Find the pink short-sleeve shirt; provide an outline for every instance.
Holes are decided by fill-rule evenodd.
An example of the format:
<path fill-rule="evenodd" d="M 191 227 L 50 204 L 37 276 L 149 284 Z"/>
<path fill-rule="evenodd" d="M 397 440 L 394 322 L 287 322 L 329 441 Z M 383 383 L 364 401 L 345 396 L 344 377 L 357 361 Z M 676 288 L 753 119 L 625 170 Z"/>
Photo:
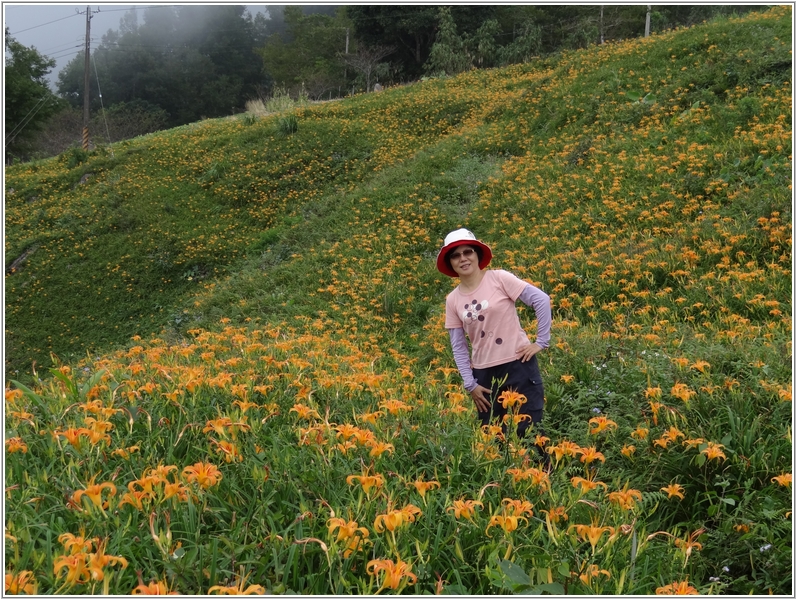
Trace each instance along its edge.
<path fill-rule="evenodd" d="M 518 298 L 528 284 L 514 275 L 504 270 L 487 270 L 477 289 L 464 295 L 458 286 L 446 297 L 446 329 L 463 328 L 471 342 L 472 352 L 471 360 L 474 368 L 486 368 L 513 361 L 518 358 L 517 352 L 531 343 L 526 333 L 521 326 L 515 303 Z"/>

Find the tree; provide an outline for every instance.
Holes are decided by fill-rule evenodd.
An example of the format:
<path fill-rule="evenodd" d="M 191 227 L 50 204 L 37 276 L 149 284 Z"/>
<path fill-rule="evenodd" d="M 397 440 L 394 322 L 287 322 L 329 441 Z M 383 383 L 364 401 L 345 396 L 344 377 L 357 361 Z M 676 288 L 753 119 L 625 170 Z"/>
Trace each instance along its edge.
<path fill-rule="evenodd" d="M 304 14 L 301 7 L 289 6 L 284 9 L 282 16 L 286 28 L 284 34 L 271 34 L 265 45 L 259 51 L 263 64 L 264 73 L 278 86 L 292 89 L 295 95 L 303 86 L 312 98 L 319 98 L 334 90 L 345 89 L 345 77 L 344 66 L 337 56 L 346 49 L 346 32 L 352 27 L 343 10 L 338 10 L 333 17 L 328 14 L 316 13 Z M 355 44 L 350 46 L 354 50 Z"/>
<path fill-rule="evenodd" d="M 521 63 L 529 60 L 540 51 L 542 34 L 541 28 L 532 21 L 528 20 L 519 27 L 515 33 L 514 39 L 509 43 L 505 45 L 498 50 L 498 62 L 502 65 Z"/>
<path fill-rule="evenodd" d="M 430 5 L 351 5 L 346 7 L 346 13 L 353 22 L 355 37 L 367 46 L 396 46 L 394 58 L 405 78 L 414 79 L 423 74 L 424 68 L 436 39 L 439 22 L 439 7 Z M 485 21 L 494 17 L 499 7 L 493 6 L 466 6 L 456 5 L 449 7 L 451 16 L 461 36 L 472 35 Z"/>
<path fill-rule="evenodd" d="M 26 146 L 30 139 L 61 106 L 57 98 L 48 87 L 45 77 L 55 67 L 55 60 L 43 56 L 33 47 L 26 47 L 10 36 L 8 28 L 5 28 L 5 91 L 4 114 L 6 129 L 5 145 L 7 158 L 24 154 Z"/>
<path fill-rule="evenodd" d="M 262 19 L 255 21 L 243 6 L 229 5 L 155 5 L 143 10 L 143 23 L 131 12 L 122 17 L 119 31 L 108 30 L 92 56 L 102 88 L 105 107 L 115 103 L 141 100 L 167 111 L 170 127 L 206 118 L 224 116 L 244 109 L 246 101 L 256 96 L 259 88 L 267 81 L 262 73 L 262 62 L 255 49 L 258 36 L 262 39 L 264 23 Z M 82 105 L 82 57 L 76 56 L 59 74 L 57 87 L 60 94 L 76 107 Z M 93 96 L 90 103 L 92 112 L 99 109 L 99 97 Z"/>
<path fill-rule="evenodd" d="M 383 67 L 382 59 L 390 55 L 395 51 L 394 47 L 379 46 L 369 47 L 361 46 L 356 53 L 350 54 L 340 54 L 341 60 L 347 65 L 359 72 L 363 77 L 366 90 L 371 91 L 371 77 L 381 75 L 380 67 Z"/>
<path fill-rule="evenodd" d="M 465 40 L 458 35 L 456 25 L 451 14 L 451 7 L 444 6 L 439 8 L 439 28 L 427 62 L 424 69 L 431 73 L 442 73 L 451 75 L 465 71 L 472 65 L 467 52 Z"/>

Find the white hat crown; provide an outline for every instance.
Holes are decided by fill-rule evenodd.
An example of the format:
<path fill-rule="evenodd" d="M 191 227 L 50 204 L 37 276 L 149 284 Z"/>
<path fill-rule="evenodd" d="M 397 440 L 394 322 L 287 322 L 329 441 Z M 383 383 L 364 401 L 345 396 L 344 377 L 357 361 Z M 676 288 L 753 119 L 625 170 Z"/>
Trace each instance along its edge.
<path fill-rule="evenodd" d="M 448 246 L 455 242 L 467 240 L 470 241 L 477 241 L 476 237 L 470 230 L 463 228 L 450 232 L 445 238 L 444 243 L 444 247 Z"/>

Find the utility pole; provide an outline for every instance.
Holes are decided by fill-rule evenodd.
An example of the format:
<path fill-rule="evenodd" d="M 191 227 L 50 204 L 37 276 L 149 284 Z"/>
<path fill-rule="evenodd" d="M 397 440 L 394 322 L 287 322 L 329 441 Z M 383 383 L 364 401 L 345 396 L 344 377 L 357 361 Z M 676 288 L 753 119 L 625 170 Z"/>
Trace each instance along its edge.
<path fill-rule="evenodd" d="M 644 37 L 649 37 L 650 33 L 651 13 L 652 6 L 651 5 L 647 5 L 646 21 L 645 26 L 645 33 Z"/>
<path fill-rule="evenodd" d="M 604 5 L 600 5 L 600 43 L 602 46 L 605 42 L 604 19 Z"/>
<path fill-rule="evenodd" d="M 84 69 L 84 97 L 83 118 L 82 147 L 85 152 L 89 147 L 89 105 L 90 83 L 90 28 L 91 10 L 87 5 L 86 16 L 85 60 Z"/>

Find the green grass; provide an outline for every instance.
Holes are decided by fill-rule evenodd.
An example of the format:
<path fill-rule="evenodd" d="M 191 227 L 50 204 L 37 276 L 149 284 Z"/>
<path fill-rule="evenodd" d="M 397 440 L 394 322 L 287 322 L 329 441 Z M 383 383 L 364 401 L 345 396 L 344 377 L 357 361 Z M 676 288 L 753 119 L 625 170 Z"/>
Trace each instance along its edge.
<path fill-rule="evenodd" d="M 375 593 L 383 583 L 368 561 L 401 558 L 413 571 L 399 590 L 415 593 L 500 593 L 647 594 L 681 581 L 703 593 L 791 593 L 791 563 L 791 474 L 791 12 L 783 9 L 560 55 L 505 69 L 473 72 L 294 111 L 296 128 L 278 124 L 285 116 L 207 121 L 115 145 L 113 154 L 73 155 L 7 169 L 6 266 L 28 250 L 27 259 L 6 277 L 6 375 L 33 390 L 6 391 L 6 439 L 18 438 L 27 451 L 7 449 L 8 570 L 32 572 L 40 592 L 53 593 L 65 584 L 52 565 L 64 551 L 58 535 L 79 533 L 105 540 L 107 554 L 126 558 L 129 568 L 107 566 L 105 580 L 80 583 L 69 592 L 128 593 L 140 582 L 161 581 L 183 593 L 207 593 L 212 586 L 258 585 L 268 592 L 318 594 Z M 455 372 L 443 323 L 444 299 L 453 282 L 435 271 L 434 260 L 445 233 L 465 225 L 493 247 L 494 263 L 540 286 L 551 296 L 554 315 L 552 347 L 541 356 L 549 447 L 568 440 L 605 457 L 588 468 L 577 456 L 558 460 L 547 491 L 512 476 L 510 469 L 525 468 L 521 454 L 481 438 Z M 120 500 L 130 486 L 157 465 L 174 466 L 164 480 L 191 490 L 182 501 L 156 492 L 141 511 Z M 506 498 L 529 500 L 534 513 L 511 534 L 490 523 Z M 367 545 L 349 556 L 329 528 L 331 518 L 354 520 L 368 531 Z M 94 399 L 109 409 L 107 439 L 69 444 L 65 429 L 97 427 Z M 81 512 L 66 502 L 92 480 L 117 486 L 103 511 L 83 499 Z M 392 535 L 375 527 L 377 516 L 413 503 L 423 512 Z M 357 426 L 393 448 L 376 456 L 366 444 L 345 448 L 344 426 Z M 181 473 L 196 462 L 214 463 L 223 477 L 205 490 Z M 385 485 L 369 497 L 350 475 L 382 474 Z M 459 498 L 483 503 L 471 521 L 455 518 L 452 508 Z M 607 528 L 593 549 L 574 526 L 594 524 Z M 574 477 L 593 477 L 607 487 L 580 493 Z M 410 484 L 420 479 L 441 484 L 422 498 Z M 569 520 L 548 525 L 543 511 L 566 510 Z M 625 488 L 639 493 L 625 510 L 615 500 Z M 614 423 L 598 435 L 589 433 L 599 415 Z M 699 542 L 687 557 L 673 540 Z M 240 424 L 235 432 L 211 422 L 224 417 Z M 674 483 L 681 485 L 682 501 L 661 489 Z M 68 363 L 50 371 L 50 351 Z M 533 333 L 533 314 L 523 309 L 521 321 Z M 395 399 L 408 407 L 389 412 Z M 302 405 L 318 413 L 302 418 Z"/>

